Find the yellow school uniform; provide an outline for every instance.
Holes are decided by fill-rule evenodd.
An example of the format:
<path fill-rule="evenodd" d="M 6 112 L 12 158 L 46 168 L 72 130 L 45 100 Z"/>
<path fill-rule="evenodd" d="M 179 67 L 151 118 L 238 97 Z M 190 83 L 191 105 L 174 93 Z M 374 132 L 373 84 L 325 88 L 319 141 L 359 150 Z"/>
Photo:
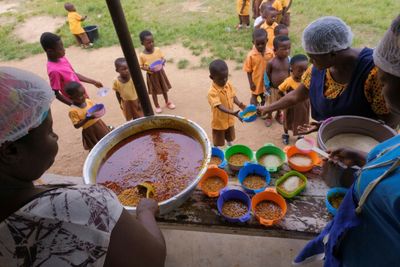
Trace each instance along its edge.
<path fill-rule="evenodd" d="M 221 111 L 216 106 L 221 105 L 228 109 L 233 110 L 234 106 L 234 97 L 237 95 L 234 88 L 228 80 L 225 86 L 221 87 L 214 83 L 213 82 L 208 92 L 208 101 L 211 107 L 212 113 L 212 121 L 211 125 L 212 129 L 217 130 L 225 130 L 230 127 L 234 126 L 235 120 L 235 116 L 226 113 Z"/>
<path fill-rule="evenodd" d="M 367 100 L 371 105 L 373 112 L 378 115 L 388 114 L 390 112 L 387 108 L 386 103 L 382 94 L 382 86 L 377 76 L 377 67 L 374 67 L 370 72 L 365 82 L 364 87 L 364 93 Z M 347 84 L 341 84 L 335 81 L 332 77 L 330 73 L 329 69 L 327 69 L 325 79 L 325 90 L 324 94 L 326 98 L 334 99 L 342 94 L 347 87 Z M 311 84 L 312 66 L 311 64 L 302 77 L 302 82 L 308 90 Z"/>
<path fill-rule="evenodd" d="M 250 12 L 250 0 L 237 0 L 236 9 L 237 13 L 242 16 L 249 16 Z M 245 6 L 242 12 L 243 1 L 245 2 Z"/>
<path fill-rule="evenodd" d="M 81 21 L 82 17 L 76 12 L 68 12 L 68 21 L 70 30 L 72 34 L 80 34 L 85 32 L 81 25 Z"/>
<path fill-rule="evenodd" d="M 273 50 L 273 41 L 275 37 L 274 32 L 275 27 L 279 24 L 275 22 L 271 25 L 268 25 L 267 22 L 265 22 L 259 27 L 263 29 L 267 32 L 267 37 L 268 39 L 267 43 L 267 47 L 272 50 Z"/>
<path fill-rule="evenodd" d="M 243 70 L 248 73 L 252 73 L 253 82 L 256 86 L 256 90 L 251 93 L 257 95 L 263 94 L 265 90 L 264 81 L 264 75 L 266 68 L 268 62 L 273 58 L 274 54 L 268 47 L 263 55 L 257 50 L 254 45 L 252 49 L 248 54 L 246 58 L 245 62 L 243 66 Z"/>
<path fill-rule="evenodd" d="M 280 12 L 281 12 L 283 8 L 282 3 L 280 0 L 275 0 L 273 4 L 272 5 L 273 8 Z M 261 5 L 264 3 L 270 1 L 268 0 L 263 0 L 260 5 L 260 7 L 261 9 Z"/>
<path fill-rule="evenodd" d="M 152 63 L 165 57 L 162 51 L 157 47 L 155 47 L 153 53 L 151 54 L 146 54 L 142 52 L 141 52 L 139 57 L 140 65 L 143 66 L 149 67 Z"/>
<path fill-rule="evenodd" d="M 291 89 L 296 90 L 301 83 L 294 80 L 292 76 L 290 76 L 284 80 L 279 86 L 278 89 L 282 92 L 286 92 Z"/>
<path fill-rule="evenodd" d="M 94 106 L 94 104 L 90 99 L 86 99 L 86 106 L 85 108 L 81 108 L 76 106 L 71 106 L 71 108 L 69 112 L 69 116 L 73 124 L 75 125 L 80 121 L 84 119 L 85 119 L 87 112 L 90 108 Z M 99 119 L 97 118 L 98 119 L 94 119 L 90 120 L 83 125 L 82 128 L 85 129 L 95 124 Z"/>
<path fill-rule="evenodd" d="M 113 86 L 113 90 L 119 93 L 119 94 L 122 99 L 127 101 L 132 100 L 137 100 L 138 98 L 132 79 L 125 83 L 121 82 L 117 77 L 114 81 Z"/>

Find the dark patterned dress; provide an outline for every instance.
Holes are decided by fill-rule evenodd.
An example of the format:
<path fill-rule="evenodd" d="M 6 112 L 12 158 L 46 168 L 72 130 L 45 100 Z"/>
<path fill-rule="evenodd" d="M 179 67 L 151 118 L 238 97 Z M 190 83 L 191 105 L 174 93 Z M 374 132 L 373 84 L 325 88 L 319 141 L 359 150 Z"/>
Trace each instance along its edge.
<path fill-rule="evenodd" d="M 91 186 L 72 186 L 48 191 L 24 206 L 5 220 L 0 223 L 0 266 L 103 266 L 107 252 L 111 233 L 122 212 L 123 208 L 113 192 L 101 186 Z"/>

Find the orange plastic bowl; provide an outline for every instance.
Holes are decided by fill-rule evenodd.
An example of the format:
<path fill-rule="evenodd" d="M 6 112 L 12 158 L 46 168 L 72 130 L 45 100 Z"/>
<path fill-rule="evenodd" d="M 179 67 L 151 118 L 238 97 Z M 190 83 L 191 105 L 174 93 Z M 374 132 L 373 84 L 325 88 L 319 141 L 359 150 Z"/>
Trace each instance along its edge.
<path fill-rule="evenodd" d="M 207 170 L 203 176 L 199 183 L 199 185 L 202 191 L 209 197 L 218 197 L 220 193 L 219 191 L 207 191 L 204 187 L 203 185 L 206 180 L 210 177 L 219 177 L 224 183 L 224 187 L 226 187 L 228 183 L 228 174 L 223 170 L 219 168 L 215 165 L 210 165 Z"/>
<path fill-rule="evenodd" d="M 273 188 L 267 188 L 265 191 L 254 195 L 251 201 L 251 205 L 252 211 L 256 218 L 260 223 L 261 224 L 267 226 L 271 226 L 277 224 L 285 215 L 287 211 L 287 205 L 285 199 L 275 191 L 277 190 Z M 261 202 L 266 200 L 274 202 L 281 207 L 282 211 L 282 213 L 280 217 L 273 220 L 268 219 L 264 218 L 261 217 L 256 214 L 256 206 Z"/>
<path fill-rule="evenodd" d="M 312 170 L 314 166 L 316 166 L 320 165 L 322 161 L 321 160 L 316 152 L 312 151 L 308 152 L 303 152 L 298 149 L 294 146 L 289 146 L 291 147 L 287 147 L 284 149 L 287 155 L 288 161 L 289 166 L 293 169 L 300 172 L 307 172 Z M 312 160 L 312 164 L 311 164 L 307 166 L 294 164 L 291 160 L 291 157 L 298 154 L 307 156 L 308 157 Z"/>

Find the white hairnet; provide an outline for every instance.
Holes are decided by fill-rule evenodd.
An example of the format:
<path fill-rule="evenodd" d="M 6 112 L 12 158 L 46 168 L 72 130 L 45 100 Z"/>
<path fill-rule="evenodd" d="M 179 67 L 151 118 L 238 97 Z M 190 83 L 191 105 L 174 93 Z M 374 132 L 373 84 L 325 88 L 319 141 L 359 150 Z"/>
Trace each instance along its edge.
<path fill-rule="evenodd" d="M 326 54 L 332 52 L 339 51 L 351 47 L 353 36 L 351 29 L 344 21 L 339 18 L 331 16 L 325 16 L 327 17 L 322 17 L 314 21 L 307 26 L 303 32 L 302 41 L 302 45 L 305 51 L 310 54 Z"/>
<path fill-rule="evenodd" d="M 384 71 L 395 76 L 400 77 L 400 14 L 394 21 L 392 25 L 386 33 L 378 45 L 374 50 L 373 55 L 374 62 L 376 66 L 377 66 Z"/>
<path fill-rule="evenodd" d="M 50 107 L 51 102 L 54 98 L 54 94 L 47 82 L 42 79 L 33 73 L 10 67 L 0 67 L 0 145 L 7 141 L 15 141 L 26 135 L 30 130 L 39 126 L 45 118 Z"/>

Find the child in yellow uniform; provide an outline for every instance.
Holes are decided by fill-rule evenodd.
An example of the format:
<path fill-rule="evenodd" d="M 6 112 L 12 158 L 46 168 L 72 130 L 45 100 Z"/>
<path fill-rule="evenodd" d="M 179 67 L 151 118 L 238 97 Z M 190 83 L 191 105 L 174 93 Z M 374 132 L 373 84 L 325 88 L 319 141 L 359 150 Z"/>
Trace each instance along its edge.
<path fill-rule="evenodd" d="M 265 92 L 264 79 L 263 79 L 267 64 L 274 56 L 273 51 L 267 48 L 266 47 L 266 40 L 268 39 L 266 31 L 263 29 L 256 29 L 253 33 L 253 46 L 252 50 L 248 54 L 244 64 L 243 69 L 247 74 L 250 87 L 252 94 L 250 101 L 250 104 L 257 105 L 257 97 L 261 98 L 261 105 L 264 105 L 265 101 L 264 92 Z"/>
<path fill-rule="evenodd" d="M 282 141 L 285 145 L 289 144 L 289 136 L 288 132 L 289 130 L 293 131 L 293 135 L 296 136 L 298 135 L 298 127 L 309 123 L 310 111 L 310 107 L 309 100 L 299 103 L 292 107 L 285 110 L 284 113 L 284 122 L 283 126 L 284 130 L 284 134 L 282 136 Z M 282 94 L 286 94 L 292 91 L 297 89 L 300 84 L 303 73 L 307 70 L 308 66 L 308 59 L 305 55 L 299 54 L 292 57 L 290 61 L 291 75 L 285 79 L 283 83 L 279 85 L 279 89 Z"/>
<path fill-rule="evenodd" d="M 270 5 L 277 10 L 277 23 L 282 23 L 289 27 L 290 23 L 290 7 L 292 3 L 292 0 L 264 0 L 260 3 L 262 4 L 266 3 Z"/>
<path fill-rule="evenodd" d="M 71 100 L 73 104 L 72 104 L 69 112 L 69 116 L 73 124 L 76 129 L 82 128 L 82 137 L 83 145 L 85 150 L 91 150 L 110 130 L 107 126 L 101 119 L 87 116 L 87 112 L 90 108 L 94 106 L 93 102 L 85 96 L 85 91 L 81 84 L 74 82 L 69 82 L 65 87 L 66 92 Z"/>
<path fill-rule="evenodd" d="M 236 9 L 239 19 L 239 24 L 237 25 L 237 29 L 241 29 L 245 26 L 246 28 L 250 28 L 250 0 L 237 0 Z"/>
<path fill-rule="evenodd" d="M 163 61 L 163 64 L 165 64 L 165 60 L 164 55 L 158 47 L 154 47 L 154 39 L 152 33 L 146 30 L 141 32 L 139 36 L 141 43 L 144 47 L 144 51 L 140 53 L 139 61 L 142 69 L 146 71 L 147 83 L 148 90 L 152 97 L 155 107 L 155 113 L 161 113 L 162 111 L 158 101 L 157 95 L 162 94 L 164 98 L 167 108 L 171 109 L 175 109 L 175 105 L 169 100 L 168 96 L 168 92 L 171 87 L 170 83 L 163 68 L 156 70 L 150 68 L 151 64 L 159 60 Z"/>
<path fill-rule="evenodd" d="M 88 17 L 86 16 L 82 17 L 79 13 L 77 13 L 75 8 L 73 4 L 71 3 L 66 3 L 65 2 L 64 7 L 68 12 L 68 19 L 69 27 L 71 32 L 75 37 L 79 45 L 80 45 L 84 48 L 90 47 L 94 45 L 91 43 L 84 29 L 82 28 L 81 23 L 83 21 Z"/>
<path fill-rule="evenodd" d="M 222 60 L 218 60 L 211 62 L 209 67 L 210 77 L 213 81 L 213 82 L 208 92 L 208 101 L 211 107 L 212 115 L 212 122 L 211 122 L 213 142 L 214 146 L 224 146 L 226 140 L 229 147 L 235 139 L 235 132 L 234 125 L 236 116 L 240 121 L 241 119 L 238 114 L 239 110 L 234 111 L 234 103 L 242 109 L 246 107 L 243 103 L 239 101 L 234 88 L 228 80 L 228 65 Z"/>
<path fill-rule="evenodd" d="M 141 117 L 143 117 L 143 114 L 140 103 L 139 103 L 136 91 L 128 68 L 127 63 L 125 58 L 117 58 L 114 63 L 116 72 L 120 74 L 114 81 L 113 85 L 113 89 L 116 93 L 116 96 L 125 117 L 127 121 Z"/>
<path fill-rule="evenodd" d="M 278 23 L 276 23 L 277 11 L 271 6 L 266 6 L 263 10 L 262 16 L 263 20 L 257 25 L 254 27 L 264 29 L 267 33 L 267 47 L 272 50 L 273 50 L 274 30 Z"/>

